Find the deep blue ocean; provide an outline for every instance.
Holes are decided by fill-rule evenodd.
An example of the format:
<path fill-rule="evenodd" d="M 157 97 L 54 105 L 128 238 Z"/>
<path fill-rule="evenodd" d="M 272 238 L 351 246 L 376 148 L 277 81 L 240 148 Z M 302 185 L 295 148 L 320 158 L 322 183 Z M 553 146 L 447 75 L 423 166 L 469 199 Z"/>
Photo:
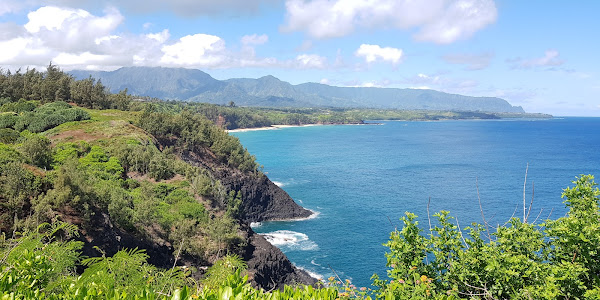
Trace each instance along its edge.
<path fill-rule="evenodd" d="M 334 269 L 343 279 L 351 279 L 356 286 L 370 286 L 372 274 L 386 275 L 385 243 L 396 226 L 401 227 L 399 219 L 407 211 L 417 213 L 421 225 L 427 226 L 427 204 L 430 198 L 430 213 L 448 209 L 463 228 L 474 222 L 481 222 L 477 186 L 486 218 L 490 224 L 503 224 L 512 216 L 523 217 L 523 187 L 528 164 L 526 195 L 527 204 L 534 198 L 529 220 L 562 217 L 566 212 L 561 197 L 562 190 L 579 174 L 592 174 L 600 177 L 600 118 L 556 118 L 544 120 L 486 120 L 418 122 L 382 121 L 380 125 L 347 125 L 296 127 L 270 130 L 233 133 L 257 159 L 270 179 L 280 186 L 301 205 L 316 212 L 316 218 L 301 221 L 253 223 L 255 231 L 265 235 L 274 244 L 284 251 L 294 264 L 316 276 L 329 277 Z"/>

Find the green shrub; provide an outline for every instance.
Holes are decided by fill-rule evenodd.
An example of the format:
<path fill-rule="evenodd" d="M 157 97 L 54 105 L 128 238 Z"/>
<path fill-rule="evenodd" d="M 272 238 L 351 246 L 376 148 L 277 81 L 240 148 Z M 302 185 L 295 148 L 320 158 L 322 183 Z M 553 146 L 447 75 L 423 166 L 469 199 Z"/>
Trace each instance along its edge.
<path fill-rule="evenodd" d="M 2 143 L 11 144 L 16 142 L 20 136 L 18 132 L 10 128 L 1 128 L 0 131 L 0 143 Z"/>
<path fill-rule="evenodd" d="M 0 128 L 13 128 L 15 124 L 18 119 L 18 116 L 12 113 L 0 113 Z"/>

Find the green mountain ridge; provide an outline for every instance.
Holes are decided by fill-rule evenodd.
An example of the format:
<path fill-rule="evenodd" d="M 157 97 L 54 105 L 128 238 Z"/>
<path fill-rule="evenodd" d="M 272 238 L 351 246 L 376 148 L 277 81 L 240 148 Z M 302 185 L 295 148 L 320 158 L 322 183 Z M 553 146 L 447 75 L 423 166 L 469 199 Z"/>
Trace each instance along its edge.
<path fill-rule="evenodd" d="M 270 107 L 319 107 L 364 108 L 422 110 L 475 111 L 488 112 L 525 113 L 521 106 L 513 106 L 504 99 L 493 97 L 476 97 L 445 93 L 433 90 L 386 88 L 364 87 L 338 87 L 315 83 L 306 83 L 293 85 L 270 75 L 256 79 L 246 78 L 235 78 L 220 81 L 199 70 L 176 68 L 148 67 L 124 67 L 114 71 L 86 71 L 76 70 L 69 73 L 80 80 L 91 76 L 100 80 L 114 93 L 127 89 L 133 95 L 146 96 L 170 100 L 204 102 L 224 105 L 232 101 L 241 106 Z"/>

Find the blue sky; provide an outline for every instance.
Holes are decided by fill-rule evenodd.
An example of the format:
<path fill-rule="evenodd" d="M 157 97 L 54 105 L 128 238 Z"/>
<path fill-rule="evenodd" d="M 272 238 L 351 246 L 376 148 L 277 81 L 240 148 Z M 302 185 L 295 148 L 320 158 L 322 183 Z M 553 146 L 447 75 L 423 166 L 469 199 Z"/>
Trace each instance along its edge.
<path fill-rule="evenodd" d="M 597 57 L 600 42 L 598 38 L 600 1 L 408 0 L 127 0 L 0 0 L 0 65 L 5 69 L 24 67 L 44 68 L 51 60 L 65 70 L 78 69 L 113 70 L 123 66 L 149 66 L 198 68 L 218 79 L 272 75 L 291 83 L 318 82 L 339 86 L 365 86 L 407 88 L 425 88 L 473 96 L 497 96 L 524 107 L 525 111 L 578 116 L 600 116 L 600 61 Z"/>

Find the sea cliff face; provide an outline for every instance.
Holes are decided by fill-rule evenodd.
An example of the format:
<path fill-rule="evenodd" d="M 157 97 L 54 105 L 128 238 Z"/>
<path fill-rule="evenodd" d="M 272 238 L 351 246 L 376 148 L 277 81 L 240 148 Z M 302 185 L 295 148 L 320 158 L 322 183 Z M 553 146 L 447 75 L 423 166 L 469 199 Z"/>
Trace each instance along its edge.
<path fill-rule="evenodd" d="M 199 155 L 192 152 L 183 152 L 179 154 L 180 158 L 193 166 L 200 166 L 211 170 L 213 176 L 219 179 L 227 191 L 240 191 L 242 195 L 242 204 L 241 229 L 248 244 L 241 251 L 240 255 L 247 262 L 250 281 L 254 286 L 269 290 L 291 284 L 313 284 L 317 281 L 304 271 L 295 267 L 280 249 L 272 245 L 263 237 L 252 230 L 249 226 L 250 222 L 296 219 L 309 217 L 312 212 L 299 206 L 286 192 L 276 185 L 264 174 L 241 172 L 237 169 L 214 163 L 209 156 Z"/>
<path fill-rule="evenodd" d="M 214 175 L 218 176 L 227 190 L 238 190 L 242 192 L 243 208 L 246 214 L 240 221 L 240 234 L 246 242 L 244 246 L 236 250 L 238 255 L 247 262 L 249 279 L 254 286 L 267 290 L 283 288 L 284 285 L 295 284 L 313 284 L 317 281 L 303 270 L 297 268 L 290 262 L 282 251 L 268 242 L 264 237 L 254 232 L 248 224 L 254 221 L 277 220 L 303 218 L 311 215 L 311 211 L 307 210 L 296 204 L 288 194 L 273 183 L 263 174 L 251 174 L 243 173 L 231 168 L 221 168 L 214 171 Z M 158 267 L 165 268 L 171 268 L 175 262 L 175 257 L 177 253 L 177 245 L 173 245 L 162 238 L 160 233 L 154 234 L 150 227 L 147 232 L 148 236 L 133 234 L 117 226 L 106 212 L 99 208 L 95 208 L 88 220 L 77 211 L 66 209 L 61 212 L 63 219 L 80 227 L 80 235 L 77 239 L 84 243 L 82 254 L 89 257 L 101 255 L 98 249 L 102 250 L 106 256 L 111 256 L 122 249 L 144 249 L 149 256 L 148 262 Z M 182 254 L 177 259 L 177 265 L 183 265 L 191 267 L 200 267 L 200 272 L 192 275 L 197 278 L 203 273 L 202 269 L 211 263 L 192 255 Z M 206 167 L 209 162 L 196 156 L 188 154 L 181 157 L 190 164 Z"/>
<path fill-rule="evenodd" d="M 213 160 L 209 156 L 201 155 L 191 152 L 182 152 L 180 155 L 181 159 L 192 165 L 203 167 L 209 169 L 214 177 L 220 180 L 221 184 L 225 187 L 227 191 L 240 191 L 242 195 L 242 208 L 243 214 L 240 220 L 246 223 L 255 222 L 277 220 L 285 220 L 306 218 L 312 215 L 311 211 L 303 208 L 299 205 L 283 190 L 272 182 L 266 175 L 259 173 L 242 172 L 236 169 L 220 164 L 215 164 Z"/>
<path fill-rule="evenodd" d="M 239 174 L 229 174 L 229 176 L 225 175 L 222 180 L 222 184 L 229 190 L 242 191 L 243 207 L 244 214 L 243 219 L 246 223 L 276 220 L 286 220 L 291 219 L 306 218 L 313 214 L 312 212 L 302 207 L 293 201 L 293 200 L 286 192 L 276 185 L 264 174 L 257 175 Z"/>
<path fill-rule="evenodd" d="M 303 270 L 297 268 L 292 264 L 281 250 L 271 244 L 262 236 L 256 233 L 248 226 L 244 229 L 248 234 L 247 240 L 248 244 L 242 256 L 247 263 L 248 267 L 249 278 L 255 287 L 260 287 L 266 290 L 281 289 L 284 285 L 307 284 L 311 285 L 316 283 L 316 279 L 311 277 L 308 273 Z"/>

